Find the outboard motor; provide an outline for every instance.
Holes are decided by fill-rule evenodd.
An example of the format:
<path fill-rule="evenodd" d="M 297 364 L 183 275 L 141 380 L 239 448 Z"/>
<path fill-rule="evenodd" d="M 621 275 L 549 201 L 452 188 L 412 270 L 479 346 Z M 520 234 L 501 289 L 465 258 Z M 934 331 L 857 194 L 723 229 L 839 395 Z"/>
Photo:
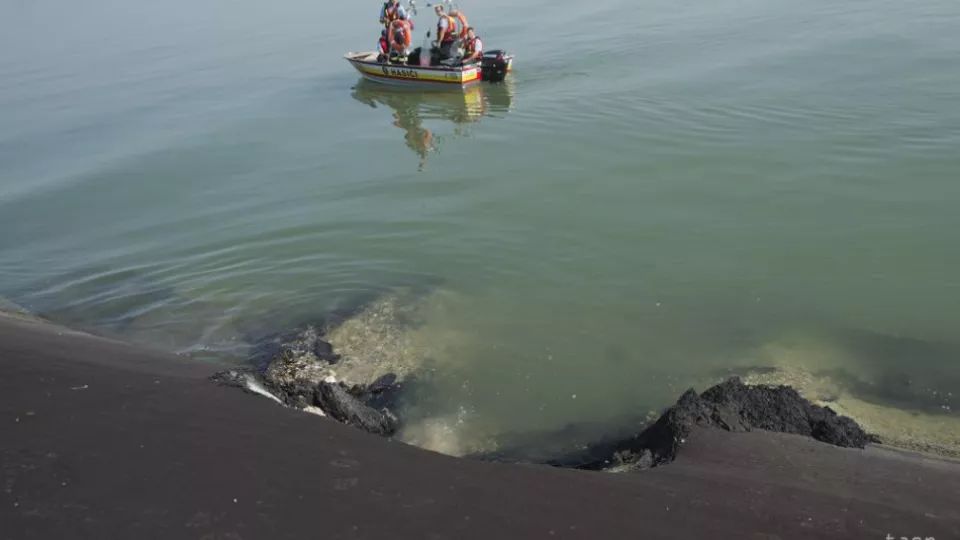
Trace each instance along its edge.
<path fill-rule="evenodd" d="M 483 81 L 497 83 L 504 81 L 507 74 L 507 61 L 504 57 L 504 51 L 498 50 L 492 50 L 483 54 L 481 61 L 481 75 Z"/>

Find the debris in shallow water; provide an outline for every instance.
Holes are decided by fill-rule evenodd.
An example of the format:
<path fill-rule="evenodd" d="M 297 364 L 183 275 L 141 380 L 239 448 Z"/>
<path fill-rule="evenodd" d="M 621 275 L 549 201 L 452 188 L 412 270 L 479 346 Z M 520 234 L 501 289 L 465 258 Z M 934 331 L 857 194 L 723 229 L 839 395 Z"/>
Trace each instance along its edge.
<path fill-rule="evenodd" d="M 271 393 L 252 377 L 244 375 L 245 385 L 248 390 L 271 399 L 281 404 L 284 404 L 280 399 Z"/>
<path fill-rule="evenodd" d="M 573 394 L 572 396 L 572 400 L 573 398 L 574 400 L 577 399 L 577 395 L 575 394 Z"/>

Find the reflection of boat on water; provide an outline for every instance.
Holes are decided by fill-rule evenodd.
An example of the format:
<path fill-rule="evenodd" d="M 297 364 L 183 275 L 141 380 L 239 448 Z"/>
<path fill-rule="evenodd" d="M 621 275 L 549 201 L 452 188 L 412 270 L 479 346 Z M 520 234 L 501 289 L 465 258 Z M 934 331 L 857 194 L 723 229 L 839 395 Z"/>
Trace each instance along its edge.
<path fill-rule="evenodd" d="M 406 91 L 388 87 L 362 79 L 353 89 L 352 98 L 373 108 L 384 106 L 392 109 L 393 125 L 404 130 L 406 143 L 420 158 L 420 169 L 422 170 L 430 153 L 438 151 L 440 146 L 447 140 L 470 135 L 469 126 L 480 122 L 483 118 L 503 115 L 513 107 L 513 84 L 510 80 L 498 85 L 476 85 L 466 89 L 449 92 Z M 437 135 L 423 123 L 434 121 L 452 122 L 454 126 L 453 134 Z"/>

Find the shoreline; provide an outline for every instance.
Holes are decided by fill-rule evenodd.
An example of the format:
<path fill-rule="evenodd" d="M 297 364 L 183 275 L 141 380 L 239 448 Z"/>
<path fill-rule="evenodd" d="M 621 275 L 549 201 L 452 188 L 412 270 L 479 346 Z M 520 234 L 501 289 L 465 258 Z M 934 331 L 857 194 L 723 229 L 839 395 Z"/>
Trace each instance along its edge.
<path fill-rule="evenodd" d="M 39 322 L 0 316 L 0 362 L 5 375 L 0 382 L 0 437 L 3 459 L 0 513 L 12 538 L 62 537 L 265 538 L 299 537 L 309 531 L 327 538 L 431 538 L 610 538 L 641 534 L 655 537 L 700 538 L 718 534 L 729 537 L 883 538 L 886 534 L 946 538 L 960 533 L 960 464 L 937 457 L 871 445 L 862 450 L 833 447 L 805 437 L 760 431 L 737 433 L 695 426 L 673 463 L 649 470 L 616 474 L 455 458 L 376 436 L 334 421 L 272 403 L 268 399 L 210 383 L 211 366 Z"/>
<path fill-rule="evenodd" d="M 304 389 L 291 384 L 297 379 L 339 381 L 345 389 L 361 394 L 366 386 L 377 387 L 385 378 L 394 380 L 386 388 L 401 394 L 402 383 L 422 385 L 419 361 L 404 350 L 405 356 L 383 364 L 370 363 L 357 339 L 371 341 L 368 347 L 379 351 L 391 341 L 408 340 L 396 322 L 384 321 L 406 308 L 389 295 L 380 298 L 366 297 L 359 302 L 320 317 L 320 328 L 306 323 L 298 329 L 282 332 L 270 331 L 250 343 L 251 356 L 245 359 L 238 356 L 206 357 L 200 362 L 188 354 L 176 354 L 140 343 L 127 343 L 122 336 L 101 334 L 94 330 L 72 328 L 35 314 L 0 295 L 0 318 L 39 323 L 73 334 L 90 336 L 185 359 L 190 366 L 208 369 L 207 375 L 215 380 L 229 372 L 250 377 L 250 382 L 222 379 L 216 382 L 236 386 L 281 404 L 324 416 L 321 405 L 304 407 Z M 790 363 L 752 364 L 748 360 L 692 382 L 705 388 L 737 376 L 748 386 L 789 386 L 816 407 L 824 407 L 850 418 L 876 437 L 874 444 L 960 461 L 960 418 L 953 414 L 933 415 L 894 404 L 863 400 L 824 374 L 793 367 Z M 573 423 L 532 434 L 520 432 L 487 433 L 487 448 L 449 446 L 438 440 L 449 427 L 437 422 L 448 420 L 440 417 L 421 417 L 417 435 L 402 438 L 403 442 L 458 457 L 496 455 L 501 443 L 512 446 L 516 439 L 527 443 L 539 436 L 547 440 L 557 435 L 575 438 L 578 445 L 586 446 L 614 432 L 622 435 L 636 432 L 637 428 L 652 425 L 659 415 L 670 407 L 671 402 L 642 416 L 621 417 L 614 421 Z M 284 374 L 279 388 L 264 379 L 267 369 L 285 349 L 295 351 L 290 365 L 280 368 Z M 376 407 L 396 413 L 397 394 L 375 401 Z M 527 458 L 526 462 L 541 463 L 549 460 Z M 382 329 L 374 330 L 377 323 L 387 325 Z M 414 296 L 402 300 L 420 300 Z M 359 327 L 361 336 L 353 335 Z"/>
<path fill-rule="evenodd" d="M 608 439 L 614 431 L 626 439 L 652 423 L 672 402 L 648 411 L 645 417 L 619 415 L 617 420 L 570 422 L 547 428 L 536 427 L 532 432 L 485 432 L 479 437 L 451 411 L 433 411 L 433 415 L 419 416 L 413 424 L 406 421 L 407 408 L 417 409 L 424 390 L 429 394 L 434 367 L 422 366 L 423 355 L 413 354 L 402 324 L 392 320 L 407 304 L 379 299 L 354 309 L 351 316 L 330 327 L 308 325 L 284 334 L 271 334 L 267 355 L 261 355 L 253 368 L 235 370 L 220 382 L 242 386 L 246 383 L 228 379 L 244 376 L 257 383 L 258 392 L 284 404 L 321 413 L 324 408 L 340 409 L 333 418 L 384 435 L 397 435 L 405 442 L 458 457 L 498 455 L 501 445 L 515 451 L 525 444 L 555 446 L 559 439 L 571 440 L 583 447 Z M 804 375 L 802 369 L 782 364 L 768 365 L 732 365 L 726 375 L 701 378 L 691 384 L 707 389 L 737 376 L 750 386 L 790 386 L 813 406 L 835 411 L 864 425 L 868 431 L 888 445 L 953 458 L 960 457 L 960 419 L 949 414 L 935 415 L 901 408 L 891 403 L 862 401 L 858 395 L 825 375 Z M 548 463 L 553 459 L 528 457 L 545 449 L 527 448 L 525 463 Z M 343 394 L 338 399 L 316 395 L 325 386 L 327 392 Z M 874 389 L 861 382 L 861 387 L 876 393 L 884 389 Z"/>
<path fill-rule="evenodd" d="M 455 456 L 482 455 L 535 440 L 537 436 L 569 438 L 573 431 L 579 444 L 590 444 L 593 439 L 651 422 L 688 387 L 707 388 L 735 375 L 750 385 L 791 386 L 814 405 L 827 407 L 855 420 L 891 446 L 960 459 L 960 420 L 951 389 L 959 381 L 947 367 L 960 350 L 944 344 L 844 328 L 788 326 L 719 355 L 723 361 L 712 369 L 689 371 L 664 390 L 612 381 L 609 390 L 601 380 L 582 390 L 593 397 L 594 403 L 576 402 L 595 407 L 596 395 L 612 391 L 617 404 L 606 409 L 571 407 L 570 395 L 543 393 L 530 400 L 516 391 L 531 385 L 517 378 L 493 380 L 487 363 L 466 362 L 459 348 L 482 346 L 484 337 L 445 327 L 429 316 L 456 305 L 456 295 L 441 288 L 400 286 L 362 294 L 325 312 L 262 324 L 249 322 L 239 325 L 231 351 L 212 352 L 200 341 L 186 348 L 168 344 L 162 339 L 140 339 L 136 331 L 129 335 L 81 324 L 82 330 L 120 341 L 132 339 L 142 346 L 173 349 L 199 363 L 250 372 L 251 366 L 268 366 L 283 349 L 296 351 L 283 387 L 302 377 L 314 383 L 327 378 L 360 387 L 374 385 L 388 376 L 408 386 L 399 396 L 405 411 L 397 411 L 397 396 L 375 405 L 418 421 L 407 424 L 397 438 L 409 444 Z M 505 409 L 490 402 L 500 395 L 501 385 L 507 386 L 522 422 L 474 408 Z M 270 393 L 265 386 L 260 393 L 285 403 L 295 393 L 308 394 L 310 389 L 279 388 Z M 483 391 L 462 399 L 458 388 L 478 376 L 487 378 Z M 0 297 L 0 312 L 11 307 L 22 317 L 35 318 L 24 309 Z M 530 420 L 544 416 L 543 407 L 553 399 L 547 423 Z M 567 385 L 574 401 L 581 388 Z M 501 359 L 500 369 L 516 369 Z M 316 403 L 308 410 L 323 414 Z M 567 410 L 558 415 L 556 405 Z M 718 363 L 709 357 L 704 364 Z M 916 359 L 926 363 L 916 368 Z"/>

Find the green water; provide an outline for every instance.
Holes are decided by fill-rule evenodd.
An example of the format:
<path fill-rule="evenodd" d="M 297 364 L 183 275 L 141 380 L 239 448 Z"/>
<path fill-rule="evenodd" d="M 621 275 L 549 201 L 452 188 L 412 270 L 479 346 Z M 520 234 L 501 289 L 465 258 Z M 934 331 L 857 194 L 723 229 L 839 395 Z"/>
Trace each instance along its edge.
<path fill-rule="evenodd" d="M 630 413 L 666 404 L 683 388 L 723 368 L 760 362 L 755 351 L 792 335 L 857 335 L 843 368 L 866 378 L 895 369 L 943 394 L 960 386 L 960 4 L 953 0 L 847 2 L 602 0 L 588 3 L 496 0 L 460 4 L 489 47 L 507 49 L 518 57 L 508 85 L 479 87 L 465 96 L 401 93 L 362 83 L 342 54 L 374 47 L 378 4 L 228 1 L 154 3 L 95 0 L 78 4 L 37 0 L 0 4 L 0 295 L 53 318 L 203 358 L 244 354 L 244 344 L 263 332 L 298 323 L 379 292 L 412 285 L 427 298 L 419 335 L 441 367 L 437 412 L 463 409 L 485 430 L 523 430 Z M 873 337 L 936 345 L 936 354 L 877 355 Z M 433 22 L 425 9 L 417 18 L 419 34 Z"/>

